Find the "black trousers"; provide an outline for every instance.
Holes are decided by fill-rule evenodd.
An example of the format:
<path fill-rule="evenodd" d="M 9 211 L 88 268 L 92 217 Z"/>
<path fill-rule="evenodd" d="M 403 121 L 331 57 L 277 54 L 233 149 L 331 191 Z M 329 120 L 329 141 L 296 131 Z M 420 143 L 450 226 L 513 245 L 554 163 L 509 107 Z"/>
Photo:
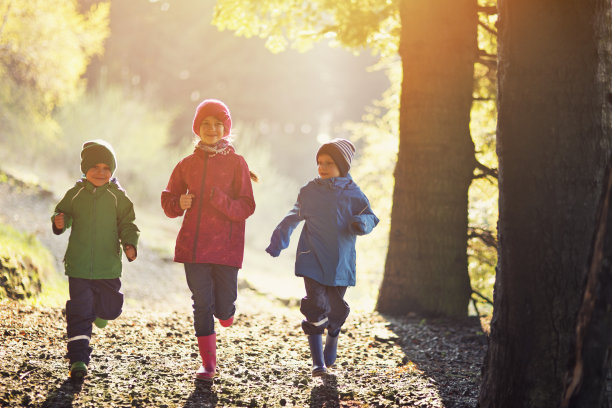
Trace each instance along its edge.
<path fill-rule="evenodd" d="M 66 304 L 68 355 L 71 364 L 77 361 L 83 361 L 88 365 L 92 349 L 89 345 L 91 338 L 93 322 L 97 317 L 108 320 L 116 319 L 122 313 L 123 299 L 123 294 L 119 291 L 121 287 L 121 282 L 119 278 L 113 279 L 85 279 L 69 277 L 69 290 L 70 298 Z"/>
<path fill-rule="evenodd" d="M 184 264 L 188 286 L 192 293 L 195 336 L 207 336 L 215 333 L 214 326 L 214 317 L 223 320 L 228 319 L 234 315 L 236 310 L 235 303 L 237 299 L 237 277 L 239 269 L 231 266 L 212 264 L 195 264 L 188 263 Z"/>
<path fill-rule="evenodd" d="M 304 282 L 306 291 L 306 295 L 301 301 L 300 311 L 307 318 L 302 321 L 302 329 L 306 335 L 323 334 L 326 327 L 329 334 L 336 337 L 350 312 L 350 307 L 343 298 L 348 287 L 340 286 L 326 286 L 310 278 L 304 277 Z"/>

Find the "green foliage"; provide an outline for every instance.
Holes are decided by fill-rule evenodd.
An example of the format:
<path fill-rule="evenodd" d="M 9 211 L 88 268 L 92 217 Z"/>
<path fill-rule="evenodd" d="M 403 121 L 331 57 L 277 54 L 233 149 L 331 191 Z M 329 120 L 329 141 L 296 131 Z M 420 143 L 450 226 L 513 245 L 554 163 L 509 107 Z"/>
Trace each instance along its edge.
<path fill-rule="evenodd" d="M 0 92 L 2 106 L 18 103 L 22 109 L 43 117 L 50 113 L 53 108 L 75 98 L 80 89 L 81 78 L 91 57 L 102 53 L 104 40 L 108 34 L 107 20 L 109 11 L 109 3 L 97 3 L 85 15 L 78 12 L 76 0 L 49 1 L 45 0 L 0 0 L 0 76 L 5 78 Z"/>
<path fill-rule="evenodd" d="M 22 233 L 0 222 L 0 299 L 24 300 L 38 296 L 41 291 L 41 278 L 54 274 L 53 258 L 49 251 L 43 247 L 36 237 L 32 234 Z"/>
<path fill-rule="evenodd" d="M 480 12 L 479 16 L 478 43 L 481 53 L 475 65 L 475 78 L 474 101 L 471 113 L 470 130 L 475 146 L 476 159 L 482 164 L 490 169 L 498 169 L 498 162 L 496 151 L 496 128 L 497 112 L 495 98 L 497 83 L 496 79 L 497 71 L 496 61 L 497 47 L 497 38 L 495 30 L 497 15 Z M 470 227 L 481 232 L 490 233 L 496 238 L 498 214 L 498 187 L 497 178 L 490 176 L 483 177 L 482 171 L 475 171 L 478 177 L 474 179 L 468 193 L 469 204 L 468 219 Z M 468 267 L 472 288 L 488 298 L 493 299 L 493 287 L 495 279 L 495 269 L 497 262 L 497 248 L 486 244 L 481 238 L 469 238 L 468 243 Z M 496 7 L 496 0 L 481 0 L 478 4 L 484 8 Z M 483 299 L 476 297 L 477 302 L 482 306 L 486 304 Z M 490 311 L 491 306 L 487 304 L 487 310 Z"/>
<path fill-rule="evenodd" d="M 497 67 L 497 34 L 496 30 L 497 14 L 489 14 L 482 11 L 477 14 L 479 19 L 478 34 L 479 56 L 474 67 L 475 71 L 475 85 L 474 94 L 476 99 L 495 100 Z M 493 0 L 481 0 L 479 2 L 481 7 L 495 7 L 497 1 Z"/>
<path fill-rule="evenodd" d="M 396 0 L 311 0 L 307 1 L 297 0 L 217 0 L 213 22 L 220 29 L 230 29 L 240 36 L 251 37 L 256 36 L 267 39 L 266 45 L 272 52 L 280 52 L 289 47 L 304 51 L 310 48 L 315 41 L 328 40 L 354 50 L 367 49 L 385 55 L 396 54 L 399 37 L 399 17 Z"/>

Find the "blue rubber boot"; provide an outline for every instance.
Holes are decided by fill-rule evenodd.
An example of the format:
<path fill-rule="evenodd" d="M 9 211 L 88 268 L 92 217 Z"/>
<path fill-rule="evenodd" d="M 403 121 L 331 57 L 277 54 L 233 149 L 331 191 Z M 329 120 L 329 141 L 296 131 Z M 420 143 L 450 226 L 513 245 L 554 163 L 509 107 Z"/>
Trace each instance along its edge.
<path fill-rule="evenodd" d="M 326 367 L 331 367 L 335 363 L 337 354 L 337 346 L 339 337 L 339 333 L 334 337 L 328 333 L 326 337 L 325 345 L 323 353 L 324 355 L 324 360 Z"/>
<path fill-rule="evenodd" d="M 323 353 L 322 334 L 318 334 L 316 335 L 307 335 L 313 362 L 312 376 L 316 377 L 324 375 L 327 371 L 325 366 Z"/>

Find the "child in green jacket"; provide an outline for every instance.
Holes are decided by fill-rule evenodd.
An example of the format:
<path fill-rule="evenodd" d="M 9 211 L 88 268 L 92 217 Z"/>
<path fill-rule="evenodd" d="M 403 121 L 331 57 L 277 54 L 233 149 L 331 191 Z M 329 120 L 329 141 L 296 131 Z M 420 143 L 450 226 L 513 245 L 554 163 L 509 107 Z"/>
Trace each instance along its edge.
<path fill-rule="evenodd" d="M 65 272 L 68 276 L 70 298 L 66 304 L 67 334 L 68 357 L 70 361 L 70 375 L 73 380 L 80 381 L 86 375 L 92 349 L 89 345 L 92 332 L 92 323 L 101 328 L 121 314 L 123 302 L 123 294 L 119 291 L 121 286 L 120 278 L 122 269 L 121 256 L 121 245 L 130 263 L 136 258 L 139 230 L 135 224 L 135 215 L 132 203 L 118 183 L 116 178 L 111 179 L 116 167 L 116 161 L 113 149 L 107 142 L 98 139 L 84 143 L 81 155 L 81 170 L 84 175 L 65 195 L 56 207 L 52 219 L 53 232 L 60 235 L 68 228 L 72 228 L 66 253 L 64 258 Z"/>

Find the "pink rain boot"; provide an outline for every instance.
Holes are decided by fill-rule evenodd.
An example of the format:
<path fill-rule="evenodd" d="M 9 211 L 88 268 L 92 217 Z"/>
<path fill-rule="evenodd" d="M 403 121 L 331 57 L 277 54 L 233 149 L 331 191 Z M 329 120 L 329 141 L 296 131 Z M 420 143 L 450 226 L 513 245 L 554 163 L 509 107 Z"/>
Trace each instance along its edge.
<path fill-rule="evenodd" d="M 234 320 L 234 316 L 231 316 L 231 317 L 225 320 L 223 320 L 219 319 L 219 322 L 223 327 L 227 327 L 231 326 Z"/>
<path fill-rule="evenodd" d="M 195 380 L 212 381 L 216 370 L 216 334 L 214 333 L 207 336 L 201 336 L 197 337 L 199 350 L 202 360 L 202 364 L 194 376 Z"/>

